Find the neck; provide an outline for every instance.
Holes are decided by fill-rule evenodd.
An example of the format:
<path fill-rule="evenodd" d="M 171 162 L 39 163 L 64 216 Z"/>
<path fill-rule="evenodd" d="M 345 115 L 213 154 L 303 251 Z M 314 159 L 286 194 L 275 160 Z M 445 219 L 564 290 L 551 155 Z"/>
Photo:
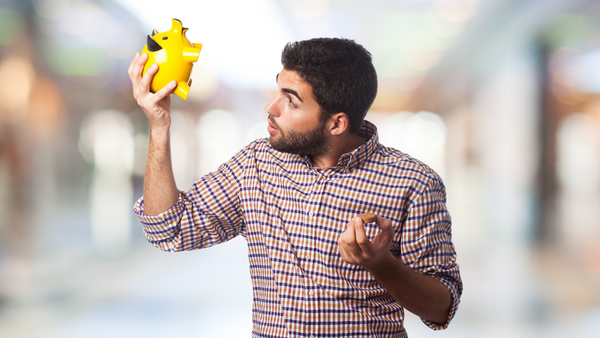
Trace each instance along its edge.
<path fill-rule="evenodd" d="M 335 167 L 338 163 L 341 156 L 346 153 L 353 151 L 362 145 L 366 143 L 366 141 L 359 137 L 358 134 L 348 134 L 343 136 L 329 140 L 330 144 L 329 151 L 323 155 L 317 156 L 311 156 L 310 158 L 315 166 L 322 169 L 326 168 Z"/>

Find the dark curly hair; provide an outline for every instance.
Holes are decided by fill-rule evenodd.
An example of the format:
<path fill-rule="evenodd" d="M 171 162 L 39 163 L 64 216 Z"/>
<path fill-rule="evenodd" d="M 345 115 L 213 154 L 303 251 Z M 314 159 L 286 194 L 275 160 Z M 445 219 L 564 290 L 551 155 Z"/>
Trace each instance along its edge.
<path fill-rule="evenodd" d="M 321 108 L 321 119 L 325 118 L 339 112 L 344 112 L 349 117 L 350 133 L 358 133 L 363 120 L 374 100 L 377 92 L 377 75 L 372 62 L 371 54 L 362 46 L 351 40 L 339 38 L 315 38 L 315 39 L 287 43 L 282 52 L 282 62 L 284 69 L 297 72 L 302 79 L 311 85 L 315 99 Z"/>

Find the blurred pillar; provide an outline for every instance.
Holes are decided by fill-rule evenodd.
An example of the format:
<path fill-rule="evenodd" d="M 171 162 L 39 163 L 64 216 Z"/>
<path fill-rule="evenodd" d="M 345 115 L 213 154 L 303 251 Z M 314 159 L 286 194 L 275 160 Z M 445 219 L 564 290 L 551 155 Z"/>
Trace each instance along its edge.
<path fill-rule="evenodd" d="M 557 189 L 556 174 L 556 133 L 559 117 L 559 113 L 556 108 L 556 104 L 549 93 L 550 79 L 548 62 L 549 58 L 549 48 L 544 44 L 540 42 L 539 49 L 539 66 L 540 108 L 538 114 L 539 118 L 538 131 L 538 141 L 540 146 L 537 179 L 537 205 L 535 225 L 535 237 L 538 244 L 543 245 L 550 245 L 554 243 L 557 225 L 556 215 L 555 211 L 557 207 L 556 198 Z"/>
<path fill-rule="evenodd" d="M 93 114 L 82 126 L 80 145 L 83 155 L 94 164 L 94 168 L 90 191 L 90 206 L 92 245 L 97 252 L 106 257 L 117 257 L 123 255 L 128 249 L 130 241 L 133 194 L 133 187 L 131 179 L 134 155 L 134 145 L 130 123 L 124 114 L 114 111 L 101 111 Z"/>

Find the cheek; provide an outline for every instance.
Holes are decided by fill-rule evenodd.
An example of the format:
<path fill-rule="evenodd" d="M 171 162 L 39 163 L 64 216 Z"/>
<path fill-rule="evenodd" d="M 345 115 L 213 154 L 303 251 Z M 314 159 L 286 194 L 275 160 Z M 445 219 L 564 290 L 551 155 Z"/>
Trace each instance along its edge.
<path fill-rule="evenodd" d="M 307 132 L 313 130 L 319 123 L 318 119 L 312 116 L 309 116 L 309 113 L 305 111 L 296 110 L 292 111 L 288 111 L 288 115 L 285 121 L 283 128 L 290 130 L 290 129 L 300 133 Z"/>

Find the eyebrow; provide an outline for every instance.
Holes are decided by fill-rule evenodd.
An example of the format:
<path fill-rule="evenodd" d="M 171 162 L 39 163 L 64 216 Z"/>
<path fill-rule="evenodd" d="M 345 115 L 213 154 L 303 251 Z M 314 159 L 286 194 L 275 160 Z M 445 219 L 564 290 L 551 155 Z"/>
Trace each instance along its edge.
<path fill-rule="evenodd" d="M 299 94 L 295 90 L 287 88 L 282 88 L 281 91 L 291 94 L 297 97 L 298 100 L 303 103 L 303 101 Z M 279 72 L 276 76 L 276 82 L 278 82 L 278 80 Z"/>

